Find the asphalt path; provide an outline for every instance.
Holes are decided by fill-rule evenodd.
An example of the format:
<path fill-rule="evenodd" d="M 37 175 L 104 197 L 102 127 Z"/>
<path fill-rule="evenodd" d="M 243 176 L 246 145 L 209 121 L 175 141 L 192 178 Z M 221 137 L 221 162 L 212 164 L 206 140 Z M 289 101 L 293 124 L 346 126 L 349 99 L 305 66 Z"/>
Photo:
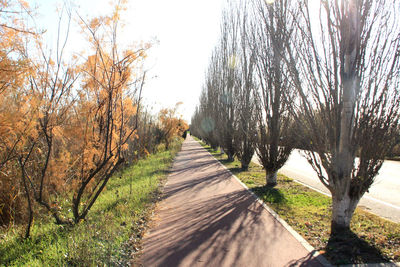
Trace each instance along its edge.
<path fill-rule="evenodd" d="M 366 194 L 362 198 L 358 206 L 377 215 L 395 222 L 400 223 L 400 162 L 387 160 L 383 164 L 381 169 L 374 183 Z M 285 165 L 279 172 L 299 182 L 330 196 L 330 192 L 320 181 L 316 173 L 307 161 L 302 154 L 301 150 L 294 150 Z M 258 162 L 255 157 L 253 161 Z"/>
<path fill-rule="evenodd" d="M 177 156 L 165 187 L 162 199 L 156 208 L 154 217 L 149 230 L 145 235 L 143 240 L 144 246 L 141 262 L 143 266 L 253 266 L 321 266 L 313 252 L 306 248 L 297 237 L 267 210 L 235 177 L 195 141 L 189 136 L 183 145 L 182 150 Z"/>

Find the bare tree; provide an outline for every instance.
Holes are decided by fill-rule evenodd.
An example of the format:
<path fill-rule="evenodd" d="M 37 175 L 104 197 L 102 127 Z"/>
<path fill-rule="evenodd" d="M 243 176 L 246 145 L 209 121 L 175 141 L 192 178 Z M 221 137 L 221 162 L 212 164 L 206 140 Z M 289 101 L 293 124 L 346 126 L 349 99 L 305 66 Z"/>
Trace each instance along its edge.
<path fill-rule="evenodd" d="M 316 171 L 321 181 L 332 193 L 332 217 L 331 230 L 333 234 L 349 229 L 351 218 L 360 199 L 372 184 L 383 162 L 385 155 L 394 147 L 399 119 L 400 51 L 400 35 L 399 22 L 396 16 L 399 10 L 394 1 L 389 0 L 323 1 L 319 9 L 319 19 L 314 16 L 315 10 L 308 0 L 302 0 L 299 16 L 295 17 L 298 28 L 296 37 L 291 39 L 291 45 L 286 47 L 290 72 L 300 97 L 300 102 L 293 101 L 292 109 L 297 117 L 302 119 L 304 132 L 310 139 L 309 150 L 306 154 L 307 159 Z"/>
<path fill-rule="evenodd" d="M 206 135 L 206 139 L 213 149 L 215 149 L 221 145 L 221 138 L 219 138 L 219 133 L 221 132 L 221 128 L 217 125 L 221 123 L 222 117 L 221 110 L 223 107 L 219 105 L 219 93 L 220 93 L 219 89 L 222 85 L 221 80 L 221 74 L 220 70 L 221 66 L 220 54 L 217 46 L 211 58 L 210 65 L 207 74 L 205 86 L 201 101 L 201 107 L 203 110 L 203 117 L 200 125 L 203 131 Z"/>
<path fill-rule="evenodd" d="M 229 161 L 233 161 L 235 155 L 240 159 L 243 169 L 247 169 L 254 153 L 254 140 L 256 132 L 254 126 L 255 113 L 254 96 L 254 84 L 255 52 L 251 50 L 246 37 L 248 15 L 245 2 L 238 3 L 230 1 L 223 13 L 220 42 L 214 50 L 206 76 L 205 84 L 200 99 L 200 104 L 192 119 L 192 130 L 195 135 L 199 135 L 214 147 L 220 146 L 227 155 Z"/>
<path fill-rule="evenodd" d="M 233 161 L 235 153 L 234 138 L 234 132 L 236 125 L 235 110 L 236 102 L 235 82 L 238 74 L 236 69 L 238 52 L 239 49 L 238 40 L 240 24 L 238 18 L 232 15 L 233 6 L 229 6 L 223 13 L 221 28 L 221 37 L 218 51 L 219 69 L 217 73 L 218 93 L 218 101 L 217 106 L 220 117 L 217 126 L 218 135 L 220 140 L 219 143 L 228 157 L 228 161 Z"/>
<path fill-rule="evenodd" d="M 241 163 L 242 170 L 247 170 L 255 151 L 256 132 L 255 99 L 255 79 L 254 74 L 256 66 L 256 50 L 251 48 L 249 43 L 248 32 L 252 30 L 251 23 L 251 17 L 248 13 L 249 9 L 245 1 L 233 7 L 232 16 L 235 16 L 238 21 L 240 29 L 237 42 L 239 46 L 237 57 L 237 70 L 238 74 L 235 78 L 235 82 L 236 92 L 235 96 L 236 100 L 235 110 L 237 123 L 236 124 L 234 141 L 236 148 L 236 154 Z"/>
<path fill-rule="evenodd" d="M 200 105 L 192 121 L 192 125 L 195 133 L 199 134 L 214 148 L 221 147 L 227 155 L 229 161 L 234 161 L 235 151 L 234 137 L 237 120 L 235 110 L 236 102 L 235 85 L 237 74 L 236 65 L 238 49 L 238 30 L 239 24 L 237 19 L 232 16 L 230 7 L 223 12 L 223 17 L 221 25 L 221 38 L 212 55 L 206 75 L 205 84 L 200 99 Z"/>
<path fill-rule="evenodd" d="M 277 183 L 277 172 L 286 162 L 294 146 L 293 137 L 290 132 L 292 121 L 289 111 L 288 99 L 293 95 L 293 90 L 288 78 L 285 74 L 286 70 L 284 56 L 284 44 L 290 40 L 293 26 L 290 20 L 291 5 L 291 1 L 285 0 L 279 1 L 269 4 L 264 1 L 256 0 L 254 3 L 256 16 L 259 22 L 258 24 L 253 26 L 253 31 L 250 42 L 253 46 L 253 50 L 257 51 L 257 67 L 258 82 L 260 89 L 257 113 L 258 129 L 258 139 L 256 144 L 258 157 L 266 172 L 266 182 L 268 186 L 275 186 Z"/>
<path fill-rule="evenodd" d="M 212 56 L 206 74 L 206 80 L 201 93 L 199 101 L 200 102 L 192 119 L 192 126 L 191 130 L 194 135 L 204 140 L 215 150 L 220 144 L 219 132 L 217 127 L 217 123 L 220 123 L 221 117 L 220 110 L 221 108 L 218 102 L 219 96 L 219 91 L 218 89 L 221 85 L 219 51 L 217 46 Z"/>

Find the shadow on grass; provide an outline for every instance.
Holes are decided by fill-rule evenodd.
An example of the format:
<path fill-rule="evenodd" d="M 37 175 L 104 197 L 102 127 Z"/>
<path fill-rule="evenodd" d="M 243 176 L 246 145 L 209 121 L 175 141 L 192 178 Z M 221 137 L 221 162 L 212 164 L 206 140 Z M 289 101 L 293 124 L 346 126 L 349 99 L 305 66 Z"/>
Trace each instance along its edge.
<path fill-rule="evenodd" d="M 279 189 L 272 187 L 270 187 L 265 185 L 263 186 L 255 187 L 251 189 L 255 194 L 263 200 L 268 203 L 280 204 L 286 206 L 287 200 L 284 195 Z"/>
<path fill-rule="evenodd" d="M 220 152 L 213 149 L 206 149 L 209 153 L 215 157 L 221 156 L 225 155 L 224 154 Z"/>
<path fill-rule="evenodd" d="M 241 167 L 230 167 L 232 168 L 228 168 L 231 172 L 232 173 L 235 175 L 244 171 L 243 170 Z"/>
<path fill-rule="evenodd" d="M 358 236 L 353 231 L 347 231 L 340 234 L 334 235 L 331 236 L 325 248 L 326 253 L 325 255 L 329 260 L 332 264 L 344 264 L 367 263 L 388 263 L 391 261 L 386 257 L 376 248 Z"/>

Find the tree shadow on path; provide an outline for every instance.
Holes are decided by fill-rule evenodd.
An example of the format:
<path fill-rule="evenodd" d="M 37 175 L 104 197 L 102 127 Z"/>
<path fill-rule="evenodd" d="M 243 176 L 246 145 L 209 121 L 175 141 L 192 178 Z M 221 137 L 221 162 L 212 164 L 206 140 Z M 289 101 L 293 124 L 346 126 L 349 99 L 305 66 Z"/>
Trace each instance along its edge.
<path fill-rule="evenodd" d="M 254 206 L 254 198 L 244 190 L 224 195 L 218 195 L 200 202 L 196 201 L 186 203 L 180 207 L 171 207 L 171 209 L 162 210 L 164 220 L 160 224 L 156 233 L 154 233 L 148 241 L 148 255 L 154 256 L 146 259 L 146 266 L 177 266 L 186 260 L 187 266 L 221 266 L 222 263 L 227 261 L 234 264 L 243 253 L 251 252 L 258 242 L 252 242 L 259 236 L 255 236 L 259 231 L 263 223 L 260 219 L 260 215 L 263 210 L 262 206 Z M 278 238 L 278 232 L 272 232 L 268 234 L 269 243 Z M 159 249 L 160 244 L 165 245 L 163 249 Z"/>
<path fill-rule="evenodd" d="M 296 266 L 308 261 L 312 265 L 313 258 L 304 256 L 308 254 L 302 246 L 257 200 L 232 177 L 230 172 L 224 168 L 207 154 L 195 150 L 189 151 L 193 148 L 191 143 L 186 145 L 175 162 L 174 167 L 164 191 L 163 198 L 157 209 L 152 223 L 154 227 L 145 235 L 143 256 L 141 259 L 143 266 L 255 266 Z M 284 202 L 283 196 L 279 196 L 279 192 L 272 192 L 280 202 Z M 301 259 L 294 262 L 290 262 L 294 259 Z"/>

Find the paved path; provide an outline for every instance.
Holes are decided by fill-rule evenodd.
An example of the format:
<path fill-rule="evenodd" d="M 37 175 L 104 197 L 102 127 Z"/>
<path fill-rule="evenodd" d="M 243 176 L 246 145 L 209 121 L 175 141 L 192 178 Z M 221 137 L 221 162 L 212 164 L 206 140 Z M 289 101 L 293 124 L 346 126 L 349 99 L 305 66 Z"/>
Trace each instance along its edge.
<path fill-rule="evenodd" d="M 182 151 L 178 154 L 164 191 L 164 196 L 157 208 L 150 229 L 144 238 L 144 249 L 141 261 L 144 266 L 213 266 L 217 267 L 222 266 L 320 266 L 319 262 L 268 212 L 262 207 L 244 187 L 205 150 L 189 136 L 183 145 Z"/>

